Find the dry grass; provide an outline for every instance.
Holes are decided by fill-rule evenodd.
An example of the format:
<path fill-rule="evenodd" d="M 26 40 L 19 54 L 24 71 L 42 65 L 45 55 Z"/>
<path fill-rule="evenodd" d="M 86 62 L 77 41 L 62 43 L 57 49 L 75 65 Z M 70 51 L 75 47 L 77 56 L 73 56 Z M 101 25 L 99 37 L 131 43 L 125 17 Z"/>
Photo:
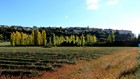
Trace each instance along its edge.
<path fill-rule="evenodd" d="M 136 66 L 137 62 L 137 60 L 136 58 L 138 53 L 136 52 L 138 52 L 137 48 L 125 48 L 122 50 L 118 50 L 112 54 L 110 55 L 106 55 L 101 57 L 96 60 L 88 61 L 90 62 L 84 61 L 80 61 L 75 65 L 64 65 L 64 67 L 60 68 L 58 71 L 54 72 L 47 72 L 42 75 L 42 76 L 35 78 L 36 79 L 136 79 L 135 75 L 134 74 L 126 75 L 127 76 L 120 75 L 125 71 L 127 71 L 132 69 Z"/>

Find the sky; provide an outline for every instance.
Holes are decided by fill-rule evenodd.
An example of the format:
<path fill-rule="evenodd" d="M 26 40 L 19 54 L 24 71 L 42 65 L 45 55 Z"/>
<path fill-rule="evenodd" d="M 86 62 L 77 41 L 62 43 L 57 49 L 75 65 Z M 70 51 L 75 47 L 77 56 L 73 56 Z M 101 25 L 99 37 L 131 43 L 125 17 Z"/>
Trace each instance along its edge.
<path fill-rule="evenodd" d="M 63 27 L 85 27 L 89 26 L 91 28 L 101 28 L 106 29 L 110 28 L 113 29 L 126 30 L 130 30 L 134 33 L 136 34 L 140 33 L 139 26 L 140 28 L 140 4 L 140 0 L 0 0 L 0 25 L 12 25 L 31 26 L 54 26 L 58 27 L 62 26 Z"/>

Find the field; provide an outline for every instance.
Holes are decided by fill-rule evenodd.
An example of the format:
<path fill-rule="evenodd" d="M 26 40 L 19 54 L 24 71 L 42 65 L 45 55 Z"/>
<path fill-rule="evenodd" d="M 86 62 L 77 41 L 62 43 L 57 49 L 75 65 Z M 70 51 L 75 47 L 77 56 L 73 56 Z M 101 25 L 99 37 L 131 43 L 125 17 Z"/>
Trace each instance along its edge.
<path fill-rule="evenodd" d="M 0 47 L 0 79 L 137 79 L 138 75 L 137 76 L 138 65 L 137 61 L 139 57 L 138 50 L 138 48 L 124 47 L 54 47 L 50 48 L 36 47 L 8 47 L 4 46 L 6 47 Z"/>

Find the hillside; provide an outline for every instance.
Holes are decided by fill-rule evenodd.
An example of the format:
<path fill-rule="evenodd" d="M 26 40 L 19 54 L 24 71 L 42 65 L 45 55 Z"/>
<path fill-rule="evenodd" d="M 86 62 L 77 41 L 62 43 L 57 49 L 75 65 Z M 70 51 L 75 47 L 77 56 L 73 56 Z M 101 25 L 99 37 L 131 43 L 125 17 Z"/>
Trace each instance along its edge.
<path fill-rule="evenodd" d="M 113 32 L 115 35 L 115 40 L 118 41 L 129 41 L 134 39 L 135 38 L 133 33 L 131 32 L 133 31 L 127 30 L 121 30 L 105 29 L 97 28 L 81 27 L 69 27 L 65 28 L 59 27 L 39 27 L 35 26 L 31 27 L 18 26 L 14 26 L 0 25 L 0 36 L 1 34 L 0 40 L 8 40 L 10 39 L 10 35 L 12 32 L 16 32 L 17 31 L 29 34 L 31 34 L 32 31 L 36 29 L 41 30 L 39 31 L 43 30 L 46 30 L 47 36 L 49 37 L 53 35 L 53 33 L 57 35 L 58 36 L 62 36 L 79 35 L 77 36 L 84 34 L 84 35 L 89 34 L 94 35 L 101 41 L 106 41 L 107 38 L 109 34 Z"/>

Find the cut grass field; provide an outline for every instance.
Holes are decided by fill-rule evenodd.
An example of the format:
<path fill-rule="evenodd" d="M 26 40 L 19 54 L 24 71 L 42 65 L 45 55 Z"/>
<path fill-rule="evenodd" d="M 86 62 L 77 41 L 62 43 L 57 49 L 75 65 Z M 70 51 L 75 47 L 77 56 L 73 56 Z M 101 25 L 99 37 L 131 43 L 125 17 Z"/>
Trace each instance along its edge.
<path fill-rule="evenodd" d="M 0 73 L 1 71 L 0 79 L 19 79 L 23 78 L 24 79 L 136 79 L 136 75 L 135 71 L 134 73 L 132 72 L 135 68 L 137 64 L 138 48 L 124 47 L 74 47 L 54 47 L 50 48 L 36 47 L 0 47 Z"/>
<path fill-rule="evenodd" d="M 88 61 L 80 61 L 75 65 L 64 65 L 64 67 L 63 67 L 56 72 L 47 72 L 40 78 L 44 79 L 137 79 L 136 75 L 135 70 L 134 70 L 137 64 L 137 48 L 123 48 L 123 50 L 118 48 L 118 50 L 113 52 L 113 54 L 108 55 L 104 55 L 99 58 L 95 60 Z M 40 79 L 39 78 L 35 78 L 38 79 Z"/>

